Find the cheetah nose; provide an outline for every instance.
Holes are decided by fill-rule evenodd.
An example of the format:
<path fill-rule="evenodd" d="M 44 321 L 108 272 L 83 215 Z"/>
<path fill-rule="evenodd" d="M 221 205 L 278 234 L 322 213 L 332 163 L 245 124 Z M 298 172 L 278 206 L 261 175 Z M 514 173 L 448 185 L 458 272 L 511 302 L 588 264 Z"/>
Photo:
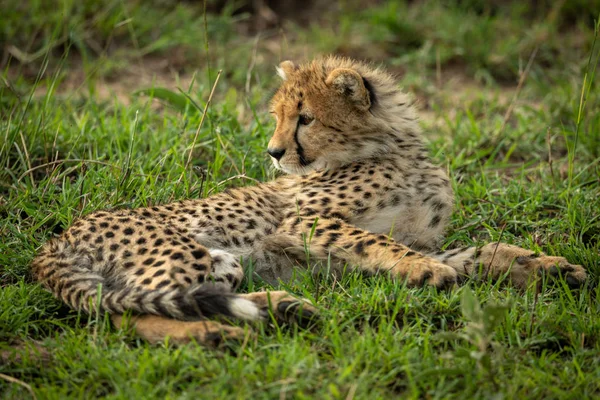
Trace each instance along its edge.
<path fill-rule="evenodd" d="M 267 149 L 268 154 L 274 158 L 278 161 L 282 158 L 286 151 L 285 149 Z"/>

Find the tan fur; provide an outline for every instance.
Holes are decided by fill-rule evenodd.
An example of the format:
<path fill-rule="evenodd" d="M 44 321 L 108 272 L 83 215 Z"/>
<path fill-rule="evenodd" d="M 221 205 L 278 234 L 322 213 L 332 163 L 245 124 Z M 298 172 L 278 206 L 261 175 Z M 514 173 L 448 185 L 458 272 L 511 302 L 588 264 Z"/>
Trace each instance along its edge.
<path fill-rule="evenodd" d="M 169 335 L 176 343 L 193 339 L 208 343 L 217 331 L 229 338 L 241 337 L 240 330 L 205 321 L 215 315 L 247 320 L 277 320 L 307 324 L 317 311 L 310 303 L 283 292 L 234 294 L 243 276 L 242 261 L 252 259 L 255 272 L 272 283 L 292 278 L 295 267 L 305 267 L 307 256 L 314 262 L 328 263 L 338 272 L 349 266 L 369 274 L 386 274 L 413 287 L 428 284 L 441 288 L 453 286 L 461 276 L 479 279 L 508 277 L 513 284 L 525 288 L 541 274 L 562 275 L 571 286 L 583 283 L 587 276 L 583 268 L 560 257 L 550 257 L 502 243 L 436 252 L 453 206 L 453 194 L 447 174 L 429 160 L 409 98 L 399 90 L 391 76 L 379 69 L 348 59 L 330 57 L 299 66 L 285 61 L 277 70 L 283 81 L 270 105 L 278 122 L 268 147 L 275 166 L 289 175 L 256 186 L 232 189 L 206 199 L 190 200 L 150 208 L 96 212 L 78 221 L 59 238 L 48 242 L 31 265 L 35 277 L 69 305 L 88 312 L 98 308 L 117 316 L 129 310 L 137 314 L 134 322 L 140 335 L 153 342 Z"/>
<path fill-rule="evenodd" d="M 159 343 L 164 341 L 167 336 L 174 344 L 184 344 L 193 341 L 207 345 L 217 346 L 221 344 L 223 340 L 242 340 L 246 336 L 244 330 L 240 328 L 226 325 L 213 321 L 181 321 L 152 315 L 134 316 L 129 319 L 124 318 L 122 315 L 112 315 L 111 320 L 116 327 L 122 328 L 133 327 L 137 335 L 151 343 Z"/>

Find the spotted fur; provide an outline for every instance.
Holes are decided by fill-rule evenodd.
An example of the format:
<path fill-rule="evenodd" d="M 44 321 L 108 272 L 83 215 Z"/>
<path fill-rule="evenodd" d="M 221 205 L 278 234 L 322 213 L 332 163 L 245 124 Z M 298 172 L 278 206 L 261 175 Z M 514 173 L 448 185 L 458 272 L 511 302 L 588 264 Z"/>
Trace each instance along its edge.
<path fill-rule="evenodd" d="M 206 199 L 185 201 L 147 208 L 96 212 L 81 219 L 62 235 L 46 244 L 32 263 L 33 276 L 71 307 L 88 312 L 98 309 L 111 313 L 117 326 L 123 323 L 121 315 L 127 311 L 134 312 L 133 322 L 140 336 L 155 342 L 170 336 L 178 343 L 193 339 L 210 344 L 220 337 L 241 338 L 243 331 L 208 319 L 218 315 L 247 320 L 264 320 L 271 317 L 306 324 L 316 312 L 312 304 L 283 292 L 235 294 L 244 274 L 240 260 L 252 259 L 255 270 L 265 281 L 289 280 L 295 267 L 305 267 L 307 257 L 328 263 L 336 270 L 351 267 L 369 274 L 385 274 L 411 286 L 432 285 L 441 288 L 452 287 L 460 277 L 487 278 L 507 277 L 515 286 L 526 287 L 542 273 L 564 276 L 570 284 L 579 285 L 587 278 L 584 269 L 559 257 L 550 257 L 502 243 L 436 252 L 453 207 L 453 192 L 446 172 L 432 163 L 423 143 L 414 110 L 408 97 L 399 90 L 391 76 L 381 70 L 352 60 L 332 57 L 298 66 L 286 60 L 277 70 L 282 82 L 271 103 L 271 112 L 278 121 L 267 149 L 276 167 L 288 175 L 255 186 L 231 189 Z"/>

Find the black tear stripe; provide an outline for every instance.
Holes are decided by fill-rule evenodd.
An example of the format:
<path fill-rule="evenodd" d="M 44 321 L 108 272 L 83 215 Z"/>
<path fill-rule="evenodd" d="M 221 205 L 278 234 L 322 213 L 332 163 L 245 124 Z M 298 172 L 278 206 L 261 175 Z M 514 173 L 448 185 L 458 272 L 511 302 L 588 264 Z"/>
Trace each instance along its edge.
<path fill-rule="evenodd" d="M 369 96 L 371 104 L 371 108 L 377 104 L 377 98 L 373 87 L 370 82 L 363 77 L 362 79 Z"/>
<path fill-rule="evenodd" d="M 296 150 L 299 157 L 300 164 L 304 167 L 309 165 L 311 163 L 306 160 L 304 150 L 302 146 L 299 141 L 298 136 L 299 128 L 300 124 L 298 120 L 294 135 L 294 140 L 297 146 L 297 150 Z"/>

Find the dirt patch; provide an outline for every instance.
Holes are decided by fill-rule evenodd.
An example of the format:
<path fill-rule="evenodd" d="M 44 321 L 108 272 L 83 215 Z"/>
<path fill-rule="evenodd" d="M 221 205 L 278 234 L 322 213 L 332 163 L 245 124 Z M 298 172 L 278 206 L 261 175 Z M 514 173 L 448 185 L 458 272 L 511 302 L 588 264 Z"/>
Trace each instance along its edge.
<path fill-rule="evenodd" d="M 439 72 L 432 86 L 426 93 L 421 90 L 415 90 L 416 104 L 419 111 L 419 117 L 426 129 L 430 138 L 434 138 L 448 128 L 448 120 L 453 121 L 457 118 L 457 114 L 463 110 L 482 107 L 471 107 L 477 102 L 505 111 L 512 105 L 513 109 L 525 104 L 534 108 L 540 108 L 540 104 L 522 100 L 517 95 L 517 85 L 511 86 L 493 86 L 482 84 L 458 69 L 447 69 Z M 478 115 L 473 116 L 478 119 Z"/>
<path fill-rule="evenodd" d="M 84 67 L 83 62 L 76 55 L 70 60 L 71 64 L 68 69 L 68 73 L 54 90 L 57 96 L 80 97 L 94 97 L 102 101 L 115 101 L 124 105 L 130 105 L 135 92 L 152 87 L 163 87 L 175 90 L 179 87 L 187 89 L 193 77 L 193 73 L 182 73 L 173 68 L 171 61 L 165 57 L 145 57 L 137 62 L 133 62 L 126 68 L 121 69 L 116 73 L 106 76 L 91 77 Z M 34 97 L 44 97 L 50 88 L 42 84 L 35 89 Z"/>
<path fill-rule="evenodd" d="M 5 365 L 12 364 L 21 364 L 26 359 L 38 362 L 41 366 L 46 365 L 51 361 L 52 356 L 48 348 L 36 342 L 33 341 L 29 342 L 16 343 L 9 349 L 0 350 L 0 363 Z"/>

